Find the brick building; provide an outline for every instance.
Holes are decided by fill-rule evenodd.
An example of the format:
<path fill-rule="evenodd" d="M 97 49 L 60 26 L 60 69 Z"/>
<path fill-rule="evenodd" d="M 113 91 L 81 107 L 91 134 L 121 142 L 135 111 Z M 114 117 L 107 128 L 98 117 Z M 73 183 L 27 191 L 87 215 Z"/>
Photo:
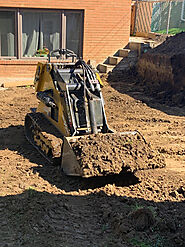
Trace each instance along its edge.
<path fill-rule="evenodd" d="M 34 75 L 36 63 L 43 58 L 36 56 L 36 50 L 46 47 L 50 50 L 61 48 L 67 48 L 75 51 L 78 55 L 83 56 L 84 60 L 93 60 L 97 64 L 104 61 L 109 55 L 113 55 L 119 48 L 123 48 L 128 43 L 130 30 L 130 22 L 131 0 L 55 0 L 51 1 L 45 0 L 5 0 L 0 0 L 0 79 L 15 77 L 30 77 Z"/>

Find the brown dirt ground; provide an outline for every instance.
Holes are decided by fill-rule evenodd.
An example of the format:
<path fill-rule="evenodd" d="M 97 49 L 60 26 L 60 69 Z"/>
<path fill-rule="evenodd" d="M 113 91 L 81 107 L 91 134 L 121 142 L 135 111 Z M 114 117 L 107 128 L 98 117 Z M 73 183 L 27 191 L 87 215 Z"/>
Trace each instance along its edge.
<path fill-rule="evenodd" d="M 184 127 L 185 121 L 185 108 L 171 107 L 160 103 L 143 93 L 142 88 L 137 85 L 131 79 L 124 82 L 112 83 L 113 88 L 106 84 L 103 90 L 106 106 L 107 117 L 110 127 L 118 131 L 138 130 L 143 134 L 147 142 L 152 144 L 153 148 L 165 156 L 167 168 L 139 171 L 134 175 L 130 173 L 112 176 L 85 179 L 69 177 L 59 173 L 59 168 L 48 164 L 24 138 L 24 118 L 30 107 L 37 107 L 37 102 L 33 88 L 19 88 L 0 91 L 1 98 L 0 105 L 0 225 L 0 247 L 11 246 L 15 247 L 22 246 L 57 246 L 68 247 L 72 246 L 109 247 L 131 247 L 135 246 L 144 247 L 167 247 L 185 246 L 185 131 Z"/>

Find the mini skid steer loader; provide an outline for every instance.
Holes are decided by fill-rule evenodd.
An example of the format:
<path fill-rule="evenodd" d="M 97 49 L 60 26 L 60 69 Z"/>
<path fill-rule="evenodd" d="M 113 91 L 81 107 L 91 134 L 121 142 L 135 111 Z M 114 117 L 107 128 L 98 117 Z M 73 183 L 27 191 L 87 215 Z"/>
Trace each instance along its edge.
<path fill-rule="evenodd" d="M 71 176 L 76 176 L 89 177 L 91 173 L 84 173 L 79 161 L 76 156 L 70 143 L 78 142 L 79 138 L 82 138 L 88 135 L 100 134 L 105 135 L 114 135 L 113 131 L 108 126 L 104 106 L 104 102 L 101 90 L 101 80 L 98 73 L 97 73 L 81 59 L 78 59 L 76 54 L 69 50 L 59 49 L 52 52 L 48 55 L 48 62 L 44 63 L 38 63 L 34 82 L 37 99 L 39 100 L 39 104 L 37 108 L 32 110 L 32 112 L 27 114 L 25 118 L 25 134 L 28 140 L 49 162 L 59 164 L 64 173 Z M 136 131 L 119 133 L 122 135 L 141 135 Z M 51 62 L 51 56 L 55 56 L 58 58 L 57 62 Z M 111 168 L 111 174 L 114 173 Z M 103 175 L 103 172 L 98 175 Z"/>

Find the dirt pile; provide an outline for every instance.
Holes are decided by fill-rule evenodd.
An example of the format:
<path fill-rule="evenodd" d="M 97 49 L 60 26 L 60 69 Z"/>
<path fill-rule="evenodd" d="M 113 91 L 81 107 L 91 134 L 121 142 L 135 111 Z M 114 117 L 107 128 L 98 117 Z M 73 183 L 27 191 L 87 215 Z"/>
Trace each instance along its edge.
<path fill-rule="evenodd" d="M 118 133 L 114 134 L 102 134 L 92 135 L 80 138 L 77 142 L 72 143 L 72 147 L 74 152 L 81 167 L 82 171 L 84 177 L 99 176 L 104 176 L 110 174 L 118 174 L 124 169 L 128 171 L 134 172 L 138 170 L 151 169 L 155 168 L 164 167 L 165 163 L 164 159 L 157 151 L 153 151 L 140 134 L 134 131 L 135 134 L 128 134 L 122 135 Z"/>
<path fill-rule="evenodd" d="M 185 69 L 184 71 L 185 63 L 185 42 L 184 44 L 185 36 L 184 32 L 171 37 L 170 37 L 163 43 L 155 48 L 150 50 L 146 53 L 142 55 L 138 62 L 137 66 L 137 70 L 139 74 L 144 80 L 145 82 L 151 90 L 155 90 L 159 92 L 166 91 L 170 92 L 170 95 L 168 93 L 168 98 L 170 97 L 174 103 L 181 104 L 185 105 L 185 99 L 184 95 L 185 89 Z M 172 95 L 178 94 L 176 97 Z M 165 94 L 162 96 L 165 97 Z"/>
<path fill-rule="evenodd" d="M 184 44 L 185 36 L 185 32 L 182 32 L 174 36 L 168 37 L 166 39 L 162 44 L 158 46 L 154 49 L 150 50 L 149 53 L 154 54 L 162 54 L 173 55 L 177 55 L 183 53 L 185 53 L 185 42 Z"/>

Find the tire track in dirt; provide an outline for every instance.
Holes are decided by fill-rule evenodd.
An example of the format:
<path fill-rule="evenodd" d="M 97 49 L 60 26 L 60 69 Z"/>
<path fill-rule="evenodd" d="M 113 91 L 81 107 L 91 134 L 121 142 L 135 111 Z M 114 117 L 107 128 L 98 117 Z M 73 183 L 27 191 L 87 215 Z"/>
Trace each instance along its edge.
<path fill-rule="evenodd" d="M 53 234 L 57 236 L 57 246 L 60 246 L 60 240 L 62 239 L 63 243 L 62 247 L 66 241 L 67 246 L 74 246 L 74 241 L 77 241 L 75 246 L 103 246 L 104 241 L 105 238 L 102 239 L 102 235 L 103 231 L 102 222 L 100 221 L 101 217 L 99 217 L 101 213 L 98 208 L 94 206 L 94 203 L 86 197 L 75 197 L 73 198 L 71 197 L 65 200 L 59 196 L 58 201 L 48 207 L 45 214 L 40 222 L 40 228 L 49 228 Z M 93 243 L 93 239 L 96 239 L 96 243 L 97 244 Z M 81 244 L 78 243 L 81 242 Z"/>

